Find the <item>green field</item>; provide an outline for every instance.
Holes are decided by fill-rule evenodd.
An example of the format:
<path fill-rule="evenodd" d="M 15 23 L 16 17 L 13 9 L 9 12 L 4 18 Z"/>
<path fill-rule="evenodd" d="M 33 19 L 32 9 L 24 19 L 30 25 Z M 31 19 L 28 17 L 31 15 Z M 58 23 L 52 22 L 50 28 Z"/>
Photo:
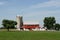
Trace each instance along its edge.
<path fill-rule="evenodd" d="M 14 32 L 10 32 L 4 31 L 2 32 L 1 30 L 0 35 L 0 40 L 60 40 L 60 32 L 50 32 L 44 31 L 45 32 L 38 31 L 40 32 L 36 31 L 38 32 L 28 31 L 30 32 L 24 31 L 22 31 L 18 32 L 20 31 Z"/>

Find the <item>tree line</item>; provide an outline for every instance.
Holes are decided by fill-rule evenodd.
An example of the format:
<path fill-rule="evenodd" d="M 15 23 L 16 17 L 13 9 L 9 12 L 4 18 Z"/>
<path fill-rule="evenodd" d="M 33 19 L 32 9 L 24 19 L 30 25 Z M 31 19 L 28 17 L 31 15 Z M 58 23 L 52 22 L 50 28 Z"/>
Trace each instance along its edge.
<path fill-rule="evenodd" d="M 48 28 L 46 29 L 49 30 L 59 30 L 60 28 L 60 24 L 58 23 L 56 23 L 55 17 L 45 17 L 43 21 L 44 23 L 44 27 Z M 3 19 L 2 22 L 3 27 L 7 29 L 9 31 L 10 28 L 14 29 L 15 27 L 16 24 L 17 26 L 17 22 L 13 20 Z"/>
<path fill-rule="evenodd" d="M 44 23 L 44 27 L 46 27 L 48 31 L 49 30 L 59 30 L 60 28 L 60 24 L 58 23 L 56 23 L 56 21 L 55 17 L 45 17 L 43 21 Z"/>
<path fill-rule="evenodd" d="M 2 24 L 4 28 L 6 28 L 9 32 L 9 29 L 14 29 L 16 24 L 17 24 L 17 22 L 12 20 L 4 19 L 3 18 Z"/>

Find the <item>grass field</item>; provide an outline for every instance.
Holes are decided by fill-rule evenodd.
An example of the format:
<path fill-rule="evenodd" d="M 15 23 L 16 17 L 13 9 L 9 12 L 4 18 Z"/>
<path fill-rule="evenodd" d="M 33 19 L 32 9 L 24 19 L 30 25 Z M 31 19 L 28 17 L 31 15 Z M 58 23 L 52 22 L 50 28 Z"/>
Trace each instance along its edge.
<path fill-rule="evenodd" d="M 38 32 L 28 31 L 30 32 L 26 31 L 19 31 L 21 32 L 18 31 L 14 32 L 10 32 L 4 31 L 2 32 L 1 30 L 0 35 L 0 40 L 60 40 L 60 32 L 50 32 L 44 31 L 45 32 L 38 31 L 40 32 L 36 31 Z"/>

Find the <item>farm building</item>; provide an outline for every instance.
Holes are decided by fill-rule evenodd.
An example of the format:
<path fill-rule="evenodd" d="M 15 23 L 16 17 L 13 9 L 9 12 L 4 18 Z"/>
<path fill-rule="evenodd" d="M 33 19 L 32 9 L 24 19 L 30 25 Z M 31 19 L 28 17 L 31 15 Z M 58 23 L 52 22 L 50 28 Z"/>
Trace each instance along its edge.
<path fill-rule="evenodd" d="M 44 30 L 46 29 L 42 29 L 39 24 L 40 23 L 35 21 L 34 23 L 34 21 L 30 22 L 31 21 L 27 22 L 23 22 L 23 17 L 21 16 L 16 16 L 17 24 L 16 28 L 18 29 L 16 30 L 21 30 L 28 31 L 32 30 L 35 31 L 40 30 Z"/>
<path fill-rule="evenodd" d="M 29 23 L 23 23 L 23 27 L 22 25 L 23 29 L 23 30 L 27 30 L 27 31 L 31 30 L 35 30 L 40 29 L 39 23 L 27 22 Z"/>

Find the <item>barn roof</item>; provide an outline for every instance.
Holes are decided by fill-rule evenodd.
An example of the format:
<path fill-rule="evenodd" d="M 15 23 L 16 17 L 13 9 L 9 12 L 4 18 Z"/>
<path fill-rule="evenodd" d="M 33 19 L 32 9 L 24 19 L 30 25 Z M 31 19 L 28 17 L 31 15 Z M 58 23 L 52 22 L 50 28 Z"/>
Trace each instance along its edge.
<path fill-rule="evenodd" d="M 37 22 L 25 22 L 22 24 L 27 25 L 35 25 L 40 23 Z"/>

